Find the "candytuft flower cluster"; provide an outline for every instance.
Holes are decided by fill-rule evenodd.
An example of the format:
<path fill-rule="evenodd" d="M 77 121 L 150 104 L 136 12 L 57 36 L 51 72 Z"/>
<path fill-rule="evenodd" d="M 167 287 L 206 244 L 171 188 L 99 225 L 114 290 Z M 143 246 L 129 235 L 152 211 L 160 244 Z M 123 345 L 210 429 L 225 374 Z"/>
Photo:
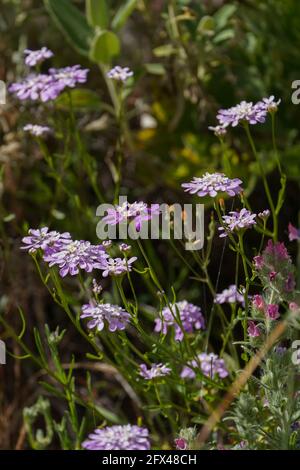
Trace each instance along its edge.
<path fill-rule="evenodd" d="M 97 429 L 87 437 L 89 438 L 82 443 L 82 448 L 89 450 L 150 450 L 149 432 L 147 429 L 134 425 L 127 424 L 122 426 L 118 425 L 102 428 L 104 429 Z"/>
<path fill-rule="evenodd" d="M 226 193 L 230 196 L 234 196 L 242 192 L 242 186 L 241 188 L 242 181 L 237 178 L 231 179 L 226 176 L 222 173 L 206 173 L 201 177 L 194 177 L 190 183 L 181 184 L 185 191 L 191 194 L 195 194 L 200 197 L 210 196 L 211 197 L 215 197 L 221 193 Z"/>

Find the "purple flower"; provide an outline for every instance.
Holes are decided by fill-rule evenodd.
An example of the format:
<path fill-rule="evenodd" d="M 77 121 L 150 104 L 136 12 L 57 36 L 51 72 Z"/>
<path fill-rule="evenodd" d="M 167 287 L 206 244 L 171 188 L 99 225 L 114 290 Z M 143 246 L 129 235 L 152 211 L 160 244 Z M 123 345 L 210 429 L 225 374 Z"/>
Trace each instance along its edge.
<path fill-rule="evenodd" d="M 117 330 L 124 330 L 127 324 L 130 320 L 130 314 L 121 307 L 116 305 L 95 303 L 91 301 L 90 303 L 82 306 L 82 312 L 80 318 L 90 318 L 90 320 L 87 324 L 87 327 L 90 329 L 96 328 L 98 331 L 102 331 L 107 321 L 109 331 L 114 332 Z"/>
<path fill-rule="evenodd" d="M 259 328 L 253 321 L 249 321 L 247 331 L 249 336 L 252 337 L 259 337 L 261 333 Z"/>
<path fill-rule="evenodd" d="M 147 368 L 146 364 L 141 364 L 140 367 L 140 374 L 144 379 L 149 380 L 165 376 L 170 374 L 171 370 L 170 368 L 169 368 L 165 365 L 161 363 L 157 364 L 152 364 L 150 369 L 147 369 Z"/>
<path fill-rule="evenodd" d="M 207 173 L 200 177 L 194 177 L 190 183 L 181 184 L 185 191 L 191 194 L 197 194 L 200 198 L 208 195 L 211 197 L 215 197 L 218 193 L 222 193 L 226 192 L 230 196 L 234 196 L 242 192 L 241 186 L 242 182 L 239 178 L 231 179 L 229 178 L 222 173 L 215 173 L 211 174 Z"/>
<path fill-rule="evenodd" d="M 243 101 L 241 103 L 235 106 L 228 109 L 220 109 L 217 115 L 217 118 L 221 126 L 225 127 L 230 126 L 235 127 L 239 124 L 245 122 L 252 124 L 264 123 L 266 119 L 267 111 L 266 105 L 262 102 L 255 103 Z"/>
<path fill-rule="evenodd" d="M 228 303 L 231 304 L 235 303 L 239 303 L 243 304 L 245 299 L 243 294 L 238 291 L 236 285 L 230 285 L 229 288 L 225 289 L 220 293 L 217 294 L 215 298 L 215 303 L 220 304 Z"/>
<path fill-rule="evenodd" d="M 192 333 L 196 330 L 203 329 L 205 328 L 205 322 L 201 310 L 198 306 L 191 304 L 185 300 L 171 305 L 172 313 L 169 307 L 165 307 L 162 311 L 162 319 L 158 317 L 155 321 L 155 332 L 161 332 L 166 335 L 169 327 L 174 327 L 175 331 L 175 341 L 182 341 L 184 336 L 183 330 L 188 333 Z M 181 327 L 176 320 L 178 313 L 180 318 Z"/>
<path fill-rule="evenodd" d="M 32 67 L 42 62 L 47 59 L 52 57 L 54 55 L 52 51 L 45 47 L 43 47 L 39 50 L 35 50 L 35 51 L 29 49 L 25 49 L 24 52 L 25 56 L 26 56 L 25 60 L 25 64 L 31 67 Z"/>
<path fill-rule="evenodd" d="M 29 133 L 34 136 L 39 137 L 43 135 L 51 133 L 51 128 L 50 128 L 47 126 L 36 125 L 30 124 L 25 125 L 23 128 L 24 131 Z"/>
<path fill-rule="evenodd" d="M 133 76 L 133 71 L 132 71 L 127 67 L 116 66 L 110 70 L 107 74 L 108 77 L 114 80 L 121 82 L 125 82 L 129 77 Z"/>
<path fill-rule="evenodd" d="M 225 237 L 230 233 L 237 230 L 246 229 L 251 227 L 256 224 L 255 219 L 257 215 L 252 213 L 244 208 L 239 211 L 233 211 L 229 212 L 229 215 L 222 216 L 224 226 L 219 227 L 219 231 L 224 232 L 220 234 L 220 238 Z"/>
<path fill-rule="evenodd" d="M 199 368 L 198 362 L 200 363 L 200 369 L 204 375 L 213 379 L 217 376 L 220 378 L 224 378 L 228 376 L 228 371 L 225 365 L 224 360 L 219 358 L 216 354 L 212 353 L 202 353 L 198 355 L 198 361 L 192 359 L 187 365 L 183 367 L 181 374 L 180 373 L 181 378 L 186 378 L 193 379 L 197 376 L 194 370 Z"/>
<path fill-rule="evenodd" d="M 121 223 L 126 223 L 134 221 L 137 232 L 141 230 L 142 222 L 150 220 L 153 216 L 160 213 L 159 204 L 153 204 L 150 208 L 143 202 L 135 202 L 131 204 L 126 201 L 120 206 L 116 206 L 112 209 L 107 209 L 107 215 L 101 220 L 109 225 L 117 225 Z"/>
<path fill-rule="evenodd" d="M 125 243 L 121 243 L 119 246 L 120 251 L 125 253 L 131 250 L 131 246 Z"/>
<path fill-rule="evenodd" d="M 44 256 L 44 260 L 48 263 L 50 267 L 57 265 L 60 269 L 59 270 L 60 275 L 64 278 L 67 274 L 74 275 L 78 274 L 80 268 L 87 272 L 91 272 L 94 269 L 102 269 L 106 260 L 107 255 L 102 245 L 91 245 L 91 242 L 80 240 L 67 240 L 69 241 L 56 249 L 48 250 L 46 249 Z"/>
<path fill-rule="evenodd" d="M 52 77 L 48 75 L 44 74 L 32 74 L 28 76 L 21 82 L 14 83 L 9 87 L 9 91 L 13 93 L 21 100 L 25 100 L 29 99 L 33 101 L 39 100 L 45 102 L 56 99 L 59 94 L 61 93 L 62 89 L 58 84 L 54 82 Z"/>
<path fill-rule="evenodd" d="M 49 69 L 49 74 L 53 79 L 54 83 L 55 83 L 62 87 L 62 89 L 67 88 L 65 87 L 74 88 L 77 84 L 81 84 L 87 82 L 87 75 L 90 69 L 82 69 L 80 65 L 73 65 L 75 66 L 70 66 L 63 68 L 58 69 L 52 68 Z"/>
<path fill-rule="evenodd" d="M 273 95 L 268 98 L 263 98 L 262 102 L 260 102 L 260 105 L 265 108 L 267 112 L 273 113 L 277 111 L 278 109 L 279 104 L 281 103 L 281 99 L 280 99 L 277 101 L 275 101 L 275 97 Z"/>
<path fill-rule="evenodd" d="M 259 270 L 263 268 L 264 264 L 264 260 L 262 256 L 260 255 L 253 257 L 253 259 L 254 265 L 257 270 Z"/>
<path fill-rule="evenodd" d="M 223 137 L 227 132 L 226 127 L 218 125 L 216 126 L 209 126 L 208 129 L 214 132 L 215 136 L 218 137 Z"/>
<path fill-rule="evenodd" d="M 122 426 L 120 425 L 108 426 L 102 429 L 96 429 L 93 433 L 89 435 L 87 440 L 82 443 L 82 447 L 88 450 L 150 450 L 149 432 L 146 428 L 142 428 L 138 426 L 128 424 Z"/>
<path fill-rule="evenodd" d="M 67 232 L 61 234 L 61 233 L 54 231 L 49 231 L 49 227 L 44 227 L 40 229 L 29 229 L 28 236 L 24 237 L 21 241 L 25 244 L 20 248 L 29 251 L 29 253 L 33 253 L 40 249 L 44 251 L 49 248 L 53 249 L 57 249 L 64 244 L 69 242 L 71 238 L 70 234 Z"/>
<path fill-rule="evenodd" d="M 260 311 L 264 311 L 265 309 L 265 303 L 263 297 L 260 295 L 257 294 L 253 296 L 253 299 L 252 304 L 254 308 Z"/>
<path fill-rule="evenodd" d="M 280 261 L 289 260 L 290 258 L 286 248 L 283 242 L 279 242 L 273 243 L 273 241 L 269 240 L 267 244 L 267 246 L 264 251 L 265 255 L 266 255 L 275 259 L 273 260 Z"/>
<path fill-rule="evenodd" d="M 266 314 L 269 319 L 274 320 L 278 319 L 280 315 L 279 312 L 279 306 L 276 304 L 269 304 L 267 307 L 267 309 Z"/>
<path fill-rule="evenodd" d="M 108 275 L 113 276 L 119 276 L 124 274 L 128 272 L 131 272 L 132 268 L 131 264 L 135 261 L 136 261 L 137 257 L 132 257 L 129 259 L 123 258 L 111 258 L 105 259 L 100 269 L 102 269 L 103 273 L 102 272 L 103 277 L 107 277 Z"/>
<path fill-rule="evenodd" d="M 39 100 L 43 102 L 46 102 L 50 100 L 55 100 L 65 88 L 73 88 L 78 84 L 86 82 L 87 78 L 88 69 L 81 69 L 80 65 L 75 65 L 75 66 L 58 69 L 51 68 L 47 74 L 31 74 L 22 81 L 18 83 L 14 83 L 9 87 L 9 91 L 15 94 L 21 100 L 25 100 L 29 99 L 33 101 Z"/>
<path fill-rule="evenodd" d="M 289 236 L 289 240 L 292 241 L 296 240 L 300 240 L 300 230 L 298 229 L 290 223 L 289 222 L 288 228 Z"/>

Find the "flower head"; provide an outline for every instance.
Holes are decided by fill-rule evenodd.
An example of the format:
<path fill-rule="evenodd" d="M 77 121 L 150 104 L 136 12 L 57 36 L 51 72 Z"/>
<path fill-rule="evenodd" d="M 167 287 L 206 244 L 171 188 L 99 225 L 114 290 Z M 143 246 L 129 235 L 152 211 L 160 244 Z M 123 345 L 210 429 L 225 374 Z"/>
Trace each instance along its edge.
<path fill-rule="evenodd" d="M 213 132 L 214 132 L 215 136 L 218 137 L 223 137 L 227 132 L 226 127 L 225 127 L 221 125 L 216 125 L 218 126 L 209 126 L 209 128 L 207 128 Z"/>
<path fill-rule="evenodd" d="M 289 222 L 288 228 L 289 236 L 289 240 L 292 241 L 296 240 L 300 240 L 300 230 L 294 226 L 290 223 Z"/>
<path fill-rule="evenodd" d="M 113 68 L 107 73 L 107 76 L 112 79 L 121 82 L 125 82 L 129 77 L 133 76 L 133 71 L 130 70 L 129 67 L 122 67 L 117 65 Z"/>
<path fill-rule="evenodd" d="M 269 304 L 267 307 L 267 309 L 266 314 L 269 319 L 274 320 L 278 319 L 280 315 L 279 312 L 279 306 L 276 304 Z"/>
<path fill-rule="evenodd" d="M 263 98 L 262 102 L 260 102 L 262 107 L 266 107 L 265 108 L 269 113 L 273 113 L 277 111 L 278 109 L 279 104 L 281 103 L 281 99 L 280 99 L 276 101 L 274 96 L 273 95 L 268 98 Z"/>
<path fill-rule="evenodd" d="M 126 425 L 120 425 L 108 426 L 102 429 L 96 429 L 93 433 L 89 435 L 87 440 L 82 443 L 82 447 L 88 450 L 150 450 L 149 432 L 146 428 L 142 428 L 138 426 L 128 424 Z"/>
<path fill-rule="evenodd" d="M 130 315 L 121 306 L 113 305 L 108 303 L 104 304 L 96 303 L 91 301 L 90 303 L 82 306 L 82 313 L 80 318 L 90 318 L 90 320 L 87 324 L 87 327 L 90 329 L 96 328 L 98 331 L 102 331 L 107 322 L 109 331 L 114 332 L 117 330 L 124 330 L 127 324 L 130 320 Z"/>
<path fill-rule="evenodd" d="M 174 327 L 175 331 L 175 341 L 182 341 L 184 336 L 183 330 L 188 333 L 192 333 L 196 330 L 203 329 L 205 328 L 205 322 L 201 310 L 198 306 L 192 304 L 184 300 L 171 305 L 172 313 L 169 307 L 165 307 L 162 311 L 162 319 L 158 317 L 155 321 L 155 332 L 161 332 L 166 335 L 169 327 Z M 181 325 L 177 324 L 179 323 L 176 318 L 179 313 L 180 321 Z"/>
<path fill-rule="evenodd" d="M 270 215 L 270 210 L 267 209 L 263 211 L 258 214 L 258 217 L 264 220 L 268 219 Z"/>
<path fill-rule="evenodd" d="M 165 365 L 161 363 L 157 364 L 152 364 L 150 369 L 147 368 L 146 364 L 141 364 L 140 367 L 140 374 L 144 379 L 149 380 L 150 380 L 168 375 L 171 373 L 171 369 L 169 368 Z"/>
<path fill-rule="evenodd" d="M 259 328 L 253 321 L 249 321 L 247 331 L 249 336 L 252 337 L 259 337 L 261 333 Z"/>
<path fill-rule="evenodd" d="M 239 124 L 245 122 L 251 124 L 264 123 L 266 119 L 267 111 L 266 106 L 261 102 L 254 104 L 251 102 L 242 101 L 242 102 L 235 106 L 228 109 L 220 109 L 217 115 L 217 118 L 221 126 L 225 127 L 230 126 L 235 127 Z"/>
<path fill-rule="evenodd" d="M 242 182 L 239 178 L 231 179 L 229 178 L 222 173 L 215 173 L 211 174 L 207 173 L 200 177 L 194 177 L 190 183 L 181 184 L 185 191 L 191 194 L 197 194 L 197 196 L 202 197 L 207 196 L 214 197 L 218 195 L 218 193 L 226 193 L 230 196 L 234 196 L 242 192 L 241 186 Z"/>
<path fill-rule="evenodd" d="M 62 89 L 67 88 L 74 88 L 77 84 L 81 84 L 87 82 L 87 75 L 90 69 L 82 69 L 80 65 L 73 65 L 75 66 L 70 66 L 63 68 L 58 69 L 52 68 L 49 69 L 49 73 L 55 83 L 61 87 Z"/>
<path fill-rule="evenodd" d="M 21 247 L 21 249 L 30 251 L 28 253 L 33 253 L 40 249 L 44 250 L 49 249 L 58 249 L 66 243 L 68 243 L 71 238 L 70 234 L 68 232 L 62 233 L 62 234 L 56 231 L 49 231 L 49 227 L 44 227 L 40 229 L 29 229 L 27 236 L 22 239 L 24 246 Z"/>
<path fill-rule="evenodd" d="M 15 94 L 19 100 L 30 100 L 35 101 L 39 100 L 43 102 L 46 102 L 50 100 L 55 100 L 61 92 L 63 88 L 58 84 L 54 81 L 52 77 L 46 74 L 31 74 L 22 81 L 14 83 L 9 87 L 9 91 Z"/>
<path fill-rule="evenodd" d="M 24 50 L 25 58 L 25 64 L 31 67 L 33 67 L 38 64 L 49 58 L 50 58 L 54 55 L 52 51 L 45 47 L 43 47 L 39 50 L 35 50 L 26 49 Z"/>
<path fill-rule="evenodd" d="M 102 245 L 92 245 L 90 242 L 82 240 L 76 240 L 74 241 L 70 239 L 68 242 L 52 250 L 45 250 L 44 256 L 44 260 L 48 263 L 50 267 L 57 265 L 60 269 L 59 270 L 60 275 L 64 278 L 67 274 L 74 275 L 79 274 L 79 268 L 89 273 L 94 269 L 102 269 L 106 261 L 107 255 Z"/>
<path fill-rule="evenodd" d="M 265 309 L 265 303 L 263 297 L 260 295 L 257 294 L 253 296 L 252 305 L 255 309 L 262 311 L 266 310 Z"/>
<path fill-rule="evenodd" d="M 24 131 L 29 133 L 33 136 L 39 137 L 47 134 L 51 133 L 51 128 L 47 127 L 49 126 L 45 126 L 30 124 L 28 124 L 23 127 L 23 129 Z"/>
<path fill-rule="evenodd" d="M 101 270 L 102 268 L 103 274 L 102 272 L 103 277 L 107 277 L 108 275 L 113 276 L 119 276 L 124 274 L 128 272 L 131 272 L 132 268 L 131 264 L 138 259 L 136 258 L 138 257 L 131 257 L 130 259 L 122 258 L 107 258 L 102 265 Z"/>
<path fill-rule="evenodd" d="M 200 364 L 200 370 L 204 375 L 213 379 L 217 377 L 224 378 L 228 376 L 228 371 L 225 365 L 224 360 L 219 358 L 216 354 L 212 353 L 202 353 L 198 355 L 198 360 Z M 181 374 L 181 378 L 187 378 L 194 379 L 196 376 L 194 369 L 198 369 L 199 365 L 196 360 L 192 360 L 183 368 Z"/>
<path fill-rule="evenodd" d="M 226 237 L 230 233 L 235 231 L 249 228 L 256 224 L 255 220 L 257 215 L 252 213 L 244 208 L 239 211 L 230 211 L 229 214 L 231 215 L 226 215 L 222 216 L 224 226 L 218 228 L 221 232 L 220 237 Z"/>
<path fill-rule="evenodd" d="M 228 303 L 231 304 L 235 303 L 239 303 L 243 304 L 245 300 L 244 295 L 238 291 L 236 285 L 231 285 L 226 289 L 225 289 L 220 293 L 217 294 L 215 298 L 215 303 L 220 304 Z"/>

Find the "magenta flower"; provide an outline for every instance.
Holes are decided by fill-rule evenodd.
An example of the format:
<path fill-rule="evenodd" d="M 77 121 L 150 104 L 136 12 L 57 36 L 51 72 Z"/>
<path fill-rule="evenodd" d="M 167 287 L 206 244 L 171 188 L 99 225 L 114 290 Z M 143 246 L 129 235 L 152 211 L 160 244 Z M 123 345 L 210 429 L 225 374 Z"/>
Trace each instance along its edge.
<path fill-rule="evenodd" d="M 133 76 L 133 71 L 130 70 L 129 67 L 122 67 L 117 65 L 113 68 L 107 73 L 107 76 L 112 79 L 121 82 L 125 82 L 129 77 Z"/>
<path fill-rule="evenodd" d="M 26 133 L 27 132 L 33 136 L 39 137 L 47 134 L 51 133 L 51 128 L 47 127 L 49 126 L 45 126 L 30 124 L 28 124 L 23 127 L 23 129 Z"/>
<path fill-rule="evenodd" d="M 29 229 L 28 235 L 22 239 L 24 246 L 21 247 L 22 250 L 27 250 L 31 253 L 33 253 L 40 249 L 44 251 L 48 248 L 55 249 L 59 249 L 63 245 L 71 240 L 71 235 L 67 232 L 61 234 L 61 233 L 54 231 L 49 231 L 49 227 L 44 227 L 40 229 Z"/>
<path fill-rule="evenodd" d="M 122 258 L 109 258 L 104 260 L 100 269 L 102 269 L 103 273 L 102 272 L 103 277 L 112 276 L 120 276 L 132 271 L 132 267 L 131 264 L 138 259 L 136 258 L 138 257 L 131 257 L 130 259 Z"/>
<path fill-rule="evenodd" d="M 212 353 L 202 353 L 198 355 L 198 360 L 198 361 L 195 360 L 190 361 L 187 365 L 183 367 L 181 374 L 180 373 L 181 378 L 185 378 L 194 379 L 196 376 L 195 369 L 199 368 L 198 362 L 199 360 L 200 366 L 200 370 L 204 375 L 213 379 L 217 377 L 224 378 L 228 376 L 228 371 L 225 365 L 224 360 L 219 358 L 216 354 Z"/>
<path fill-rule="evenodd" d="M 280 242 L 273 243 L 273 241 L 269 240 L 267 244 L 267 246 L 264 251 L 266 255 L 273 258 L 278 261 L 289 260 L 290 258 L 284 243 Z"/>
<path fill-rule="evenodd" d="M 96 429 L 93 433 L 89 435 L 87 440 L 82 443 L 82 448 L 89 450 L 150 450 L 149 432 L 146 428 L 142 428 L 138 426 L 128 424 L 122 426 L 120 425 L 108 426 L 102 429 Z"/>
<path fill-rule="evenodd" d="M 259 337 L 261 333 L 259 328 L 253 321 L 249 321 L 247 331 L 249 336 L 252 337 Z"/>
<path fill-rule="evenodd" d="M 177 450 L 187 450 L 188 446 L 187 440 L 182 437 L 178 438 L 177 438 L 174 440 L 176 447 Z"/>
<path fill-rule="evenodd" d="M 197 196 L 202 197 L 206 196 L 215 197 L 220 193 L 226 193 L 230 196 L 234 196 L 242 192 L 241 186 L 242 182 L 239 178 L 231 179 L 229 178 L 222 173 L 215 173 L 211 174 L 207 173 L 200 177 L 194 177 L 190 183 L 181 184 L 185 191 L 191 194 L 197 194 Z"/>
<path fill-rule="evenodd" d="M 155 319 L 155 325 L 154 332 L 161 332 L 166 335 L 169 328 L 175 328 L 175 341 L 182 341 L 184 337 L 183 330 L 188 333 L 192 333 L 196 330 L 203 329 L 205 328 L 205 322 L 201 310 L 198 306 L 191 304 L 185 300 L 171 305 L 172 313 L 169 307 L 165 307 L 162 311 L 162 319 L 160 318 Z M 176 318 L 179 314 L 182 327 L 178 324 Z"/>
<path fill-rule="evenodd" d="M 231 215 L 226 215 L 222 216 L 224 226 L 219 227 L 219 231 L 224 232 L 220 234 L 220 238 L 227 237 L 228 233 L 232 233 L 232 232 L 244 229 L 250 228 L 257 223 L 256 222 L 255 219 L 257 215 L 251 213 L 248 209 L 243 208 L 240 212 L 236 211 L 230 211 L 229 214 Z"/>
<path fill-rule="evenodd" d="M 292 241 L 296 240 L 300 240 L 300 230 L 298 229 L 290 223 L 289 223 L 288 227 L 289 235 L 289 240 Z"/>
<path fill-rule="evenodd" d="M 47 59 L 52 57 L 54 55 L 52 51 L 45 47 L 43 47 L 39 50 L 35 50 L 35 51 L 28 49 L 23 50 L 26 57 L 25 58 L 25 64 L 31 67 L 32 67 L 42 62 Z"/>
<path fill-rule="evenodd" d="M 215 298 L 215 303 L 219 304 L 230 303 L 228 304 L 239 303 L 244 304 L 245 299 L 243 294 L 239 292 L 236 286 L 237 285 L 230 285 L 228 289 L 224 289 L 222 292 L 217 294 Z"/>
<path fill-rule="evenodd" d="M 152 364 L 150 369 L 147 368 L 146 364 L 141 364 L 140 367 L 140 376 L 147 380 L 150 380 L 168 375 L 171 373 L 171 369 L 167 367 L 167 366 L 161 363 L 157 364 Z"/>
<path fill-rule="evenodd" d="M 278 319 L 280 315 L 279 312 L 279 306 L 276 304 L 269 304 L 267 307 L 267 309 L 266 314 L 269 319 L 274 320 Z"/>
<path fill-rule="evenodd" d="M 135 202 L 131 204 L 126 201 L 121 206 L 117 206 L 113 209 L 107 209 L 107 215 L 101 220 L 109 225 L 117 225 L 121 223 L 128 223 L 134 221 L 137 232 L 141 230 L 142 223 L 145 221 L 151 220 L 153 216 L 160 213 L 159 204 L 154 204 L 149 207 L 143 202 Z"/>
<path fill-rule="evenodd" d="M 90 320 L 87 324 L 87 327 L 90 329 L 96 328 L 98 331 L 102 331 L 106 323 L 108 324 L 108 328 L 110 332 L 114 332 L 117 330 L 124 330 L 127 324 L 130 320 L 130 315 L 121 306 L 113 305 L 108 303 L 104 304 L 96 303 L 92 301 L 90 303 L 82 306 L 82 313 L 80 318 L 90 318 Z"/>
<path fill-rule="evenodd" d="M 256 256 L 255 256 L 253 260 L 255 268 L 258 270 L 262 269 L 264 265 L 264 260 L 262 256 L 260 255 Z"/>

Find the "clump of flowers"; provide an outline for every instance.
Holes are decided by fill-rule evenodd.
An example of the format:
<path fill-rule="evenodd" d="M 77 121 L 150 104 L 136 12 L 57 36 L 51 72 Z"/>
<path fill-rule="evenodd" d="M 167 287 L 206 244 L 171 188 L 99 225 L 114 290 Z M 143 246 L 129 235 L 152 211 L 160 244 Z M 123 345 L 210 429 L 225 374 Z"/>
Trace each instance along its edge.
<path fill-rule="evenodd" d="M 32 124 L 28 124 L 23 127 L 23 129 L 26 133 L 27 132 L 33 136 L 38 137 L 51 133 L 51 128 L 47 126 L 36 125 Z"/>
<path fill-rule="evenodd" d="M 140 376 L 147 380 L 150 380 L 168 375 L 171 373 L 171 369 L 165 365 L 161 363 L 157 364 L 152 364 L 150 368 L 148 369 L 146 364 L 141 364 L 140 367 Z"/>
<path fill-rule="evenodd" d="M 107 209 L 107 215 L 101 220 L 109 225 L 117 225 L 121 223 L 128 223 L 134 220 L 135 227 L 137 231 L 141 230 L 142 223 L 151 219 L 154 215 L 158 215 L 160 213 L 159 204 L 154 204 L 148 207 L 146 203 L 142 202 L 135 202 L 131 204 L 126 201 L 122 205 Z"/>
<path fill-rule="evenodd" d="M 28 100 L 45 102 L 56 99 L 65 89 L 73 88 L 78 84 L 85 83 L 87 79 L 88 69 L 82 69 L 80 65 L 75 65 L 59 69 L 50 68 L 47 74 L 35 73 L 31 73 L 22 81 L 11 84 L 8 90 L 15 95 L 19 100 Z M 39 58 L 44 57 L 46 52 L 32 55 L 28 54 L 26 59 L 33 63 Z"/>
<path fill-rule="evenodd" d="M 61 233 L 54 231 L 49 231 L 49 227 L 44 227 L 40 229 L 29 229 L 27 237 L 23 237 L 22 241 L 24 245 L 20 248 L 23 250 L 26 250 L 30 253 L 35 253 L 39 249 L 44 251 L 47 249 L 51 249 L 55 250 L 59 248 L 64 244 L 69 242 L 71 240 L 71 236 L 69 232 Z"/>
<path fill-rule="evenodd" d="M 242 181 L 237 178 L 232 179 L 228 178 L 225 174 L 221 173 L 206 173 L 201 177 L 194 177 L 192 182 L 181 184 L 185 191 L 191 194 L 197 194 L 197 196 L 202 197 L 206 196 L 215 197 L 220 193 L 226 193 L 230 196 L 234 196 L 242 192 L 242 186 L 241 188 Z"/>
<path fill-rule="evenodd" d="M 53 57 L 53 52 L 46 47 L 43 47 L 39 50 L 34 50 L 26 49 L 24 50 L 25 60 L 25 64 L 31 67 L 33 67 L 47 59 Z"/>
<path fill-rule="evenodd" d="M 169 328 L 174 328 L 175 332 L 175 341 L 182 341 L 184 337 L 184 332 L 188 333 L 192 333 L 196 330 L 203 329 L 205 328 L 205 322 L 200 307 L 187 302 L 186 300 L 174 303 L 176 304 L 171 305 L 172 312 L 169 307 L 165 307 L 162 311 L 162 318 L 157 318 L 155 321 L 155 332 L 161 332 L 166 335 Z M 179 315 L 179 320 L 176 319 L 178 313 Z"/>
<path fill-rule="evenodd" d="M 129 67 L 123 67 L 116 65 L 118 66 L 113 67 L 107 74 L 108 77 L 112 79 L 120 82 L 124 82 L 133 75 L 133 71 L 130 70 Z"/>
<path fill-rule="evenodd" d="M 149 432 L 147 429 L 134 425 L 127 424 L 122 426 L 121 425 L 109 426 L 102 429 L 97 429 L 89 435 L 87 440 L 82 443 L 82 448 L 89 450 L 150 450 Z"/>
<path fill-rule="evenodd" d="M 117 330 L 124 330 L 127 324 L 130 320 L 130 315 L 123 308 L 119 306 L 106 303 L 96 303 L 92 301 L 90 303 L 82 306 L 82 313 L 80 318 L 90 318 L 89 322 L 87 323 L 87 327 L 90 329 L 96 328 L 98 331 L 102 331 L 107 322 L 109 331 L 114 332 Z"/>
<path fill-rule="evenodd" d="M 225 364 L 224 360 L 219 358 L 216 354 L 212 353 L 202 353 L 198 355 L 198 361 L 195 359 L 191 361 L 185 366 L 183 368 L 181 374 L 181 378 L 195 379 L 196 375 L 196 371 L 200 366 L 200 371 L 206 376 L 212 379 L 216 378 L 220 378 L 222 379 L 228 376 L 228 371 Z"/>
<path fill-rule="evenodd" d="M 245 299 L 243 294 L 238 290 L 236 285 L 231 285 L 226 289 L 225 289 L 220 293 L 217 294 L 215 298 L 215 303 L 220 304 L 228 303 L 230 304 L 239 303 L 243 304 Z"/>
<path fill-rule="evenodd" d="M 227 237 L 228 233 L 232 233 L 232 232 L 250 228 L 257 223 L 255 220 L 257 215 L 252 213 L 244 208 L 239 211 L 230 211 L 228 215 L 222 216 L 223 226 L 219 227 L 219 231 L 222 232 L 219 237 Z"/>

